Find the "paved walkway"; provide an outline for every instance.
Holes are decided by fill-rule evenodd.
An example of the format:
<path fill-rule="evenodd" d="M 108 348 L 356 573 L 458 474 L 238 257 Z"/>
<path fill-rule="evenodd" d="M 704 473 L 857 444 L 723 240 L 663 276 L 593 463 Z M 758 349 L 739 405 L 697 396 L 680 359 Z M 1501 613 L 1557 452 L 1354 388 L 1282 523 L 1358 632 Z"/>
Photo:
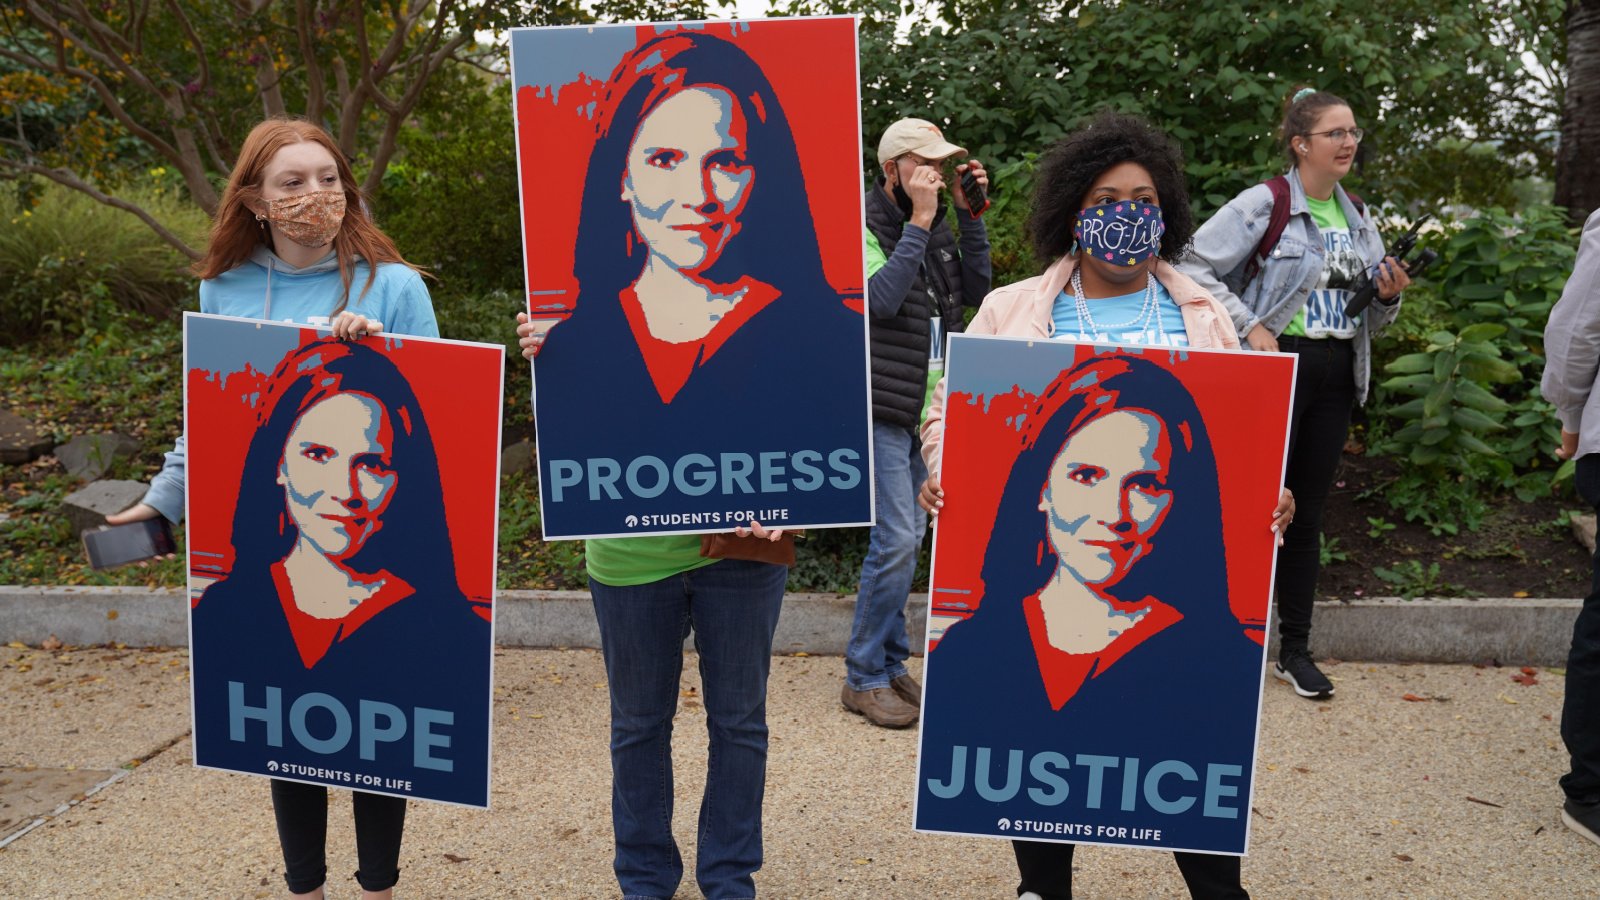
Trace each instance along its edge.
<path fill-rule="evenodd" d="M 1340 696 L 1327 705 L 1303 701 L 1276 681 L 1268 682 L 1251 850 L 1243 870 L 1254 897 L 1592 898 L 1600 895 L 1600 851 L 1560 825 L 1558 777 L 1566 763 L 1557 732 L 1563 678 L 1541 669 L 1533 686 L 1515 683 L 1511 669 L 1347 663 L 1329 666 Z M 0 897 L 278 897 L 284 886 L 264 781 L 192 768 L 185 653 L 178 651 L 84 649 L 54 652 L 0 646 L 0 838 L 60 801 L 49 790 L 81 791 L 118 773 L 118 779 L 0 849 Z M 506 650 L 498 658 L 493 811 L 483 812 L 416 803 L 410 808 L 400 897 L 612 898 L 604 671 L 595 650 Z M 916 732 L 873 729 L 837 705 L 843 662 L 830 656 L 776 658 L 770 702 L 772 748 L 765 828 L 768 864 L 757 880 L 764 897 L 1003 899 L 1014 896 L 1014 871 L 1005 842 L 914 834 L 909 826 Z M 1086 898 L 1185 897 L 1174 866 L 1166 854 L 1093 847 L 1080 852 L 1075 895 Z M 690 658 L 678 725 L 677 831 L 691 860 L 705 733 Z M 354 898 L 354 850 L 347 795 L 335 790 L 329 835 L 335 898 Z M 678 896 L 697 896 L 690 879 Z"/>

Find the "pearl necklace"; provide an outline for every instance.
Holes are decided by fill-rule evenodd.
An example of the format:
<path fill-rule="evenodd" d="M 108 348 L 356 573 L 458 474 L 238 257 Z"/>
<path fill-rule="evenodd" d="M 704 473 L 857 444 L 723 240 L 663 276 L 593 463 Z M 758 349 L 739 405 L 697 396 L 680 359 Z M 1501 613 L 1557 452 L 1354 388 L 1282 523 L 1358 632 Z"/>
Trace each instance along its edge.
<path fill-rule="evenodd" d="M 1153 274 L 1147 272 L 1147 282 L 1144 299 L 1139 311 L 1132 320 L 1118 325 L 1102 326 L 1095 322 L 1090 312 L 1088 302 L 1081 285 L 1081 267 L 1074 269 L 1070 282 L 1074 294 L 1076 311 L 1079 319 L 1079 338 L 1087 341 L 1092 337 L 1084 332 L 1084 325 L 1096 336 L 1103 334 L 1110 336 L 1113 330 L 1122 330 L 1134 328 L 1141 333 L 1150 331 L 1153 323 L 1157 336 L 1156 343 L 1165 344 L 1166 334 L 1157 303 L 1156 281 Z"/>

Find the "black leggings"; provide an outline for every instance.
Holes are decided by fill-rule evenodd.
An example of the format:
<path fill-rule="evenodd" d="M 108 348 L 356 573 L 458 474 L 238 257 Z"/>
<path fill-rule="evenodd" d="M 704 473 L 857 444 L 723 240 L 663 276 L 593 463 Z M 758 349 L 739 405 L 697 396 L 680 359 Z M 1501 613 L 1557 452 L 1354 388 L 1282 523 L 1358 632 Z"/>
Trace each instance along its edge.
<path fill-rule="evenodd" d="M 324 884 L 326 880 L 327 789 L 322 786 L 272 779 L 271 793 L 279 837 L 285 863 L 285 879 L 291 893 L 306 893 Z M 398 864 L 406 810 L 406 799 L 357 791 L 352 793 L 359 869 L 354 875 L 363 890 L 376 892 L 395 886 L 399 878 Z"/>
<path fill-rule="evenodd" d="M 1288 336 L 1279 339 L 1280 350 L 1298 354 L 1299 365 L 1290 426 L 1289 454 L 1284 483 L 1294 494 L 1296 506 L 1293 520 L 1284 533 L 1284 545 L 1277 552 L 1277 609 L 1282 649 L 1308 649 L 1316 587 L 1320 573 L 1321 531 L 1324 508 L 1348 435 L 1351 413 L 1356 398 L 1353 341 L 1337 339 L 1311 339 Z"/>
<path fill-rule="evenodd" d="M 1071 900 L 1072 864 L 1074 844 L 1025 841 L 1011 841 L 1021 877 L 1017 895 L 1032 891 L 1046 900 Z M 1194 900 L 1248 900 L 1248 894 L 1241 885 L 1241 858 L 1236 856 L 1175 852 L 1173 856 Z"/>

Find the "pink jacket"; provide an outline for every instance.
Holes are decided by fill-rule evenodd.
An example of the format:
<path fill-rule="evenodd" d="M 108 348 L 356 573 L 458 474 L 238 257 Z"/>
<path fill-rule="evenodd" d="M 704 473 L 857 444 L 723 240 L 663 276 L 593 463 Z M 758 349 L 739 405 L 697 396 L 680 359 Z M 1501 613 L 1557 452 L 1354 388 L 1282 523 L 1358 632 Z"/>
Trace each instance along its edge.
<path fill-rule="evenodd" d="M 999 288 L 987 295 L 965 333 L 1051 339 L 1054 331 L 1052 308 L 1055 300 L 1068 285 L 1075 266 L 1074 257 L 1064 255 L 1041 275 Z M 1190 347 L 1197 349 L 1238 349 L 1240 344 L 1230 316 L 1225 307 L 1191 279 L 1166 262 L 1158 262 L 1155 272 L 1156 278 L 1179 303 Z M 933 392 L 926 418 L 921 429 L 922 453 L 930 473 L 937 476 L 944 424 L 943 420 L 946 386 L 942 378 Z"/>

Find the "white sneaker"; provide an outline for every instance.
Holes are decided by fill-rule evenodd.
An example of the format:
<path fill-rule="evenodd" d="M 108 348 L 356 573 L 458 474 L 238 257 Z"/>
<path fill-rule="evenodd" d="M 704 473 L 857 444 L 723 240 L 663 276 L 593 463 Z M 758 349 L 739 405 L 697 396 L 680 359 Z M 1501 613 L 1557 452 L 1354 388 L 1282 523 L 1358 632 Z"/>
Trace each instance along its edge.
<path fill-rule="evenodd" d="M 1042 896 L 1037 893 L 1033 892 L 1027 892 L 1019 896 L 1018 900 L 1042 900 Z"/>

